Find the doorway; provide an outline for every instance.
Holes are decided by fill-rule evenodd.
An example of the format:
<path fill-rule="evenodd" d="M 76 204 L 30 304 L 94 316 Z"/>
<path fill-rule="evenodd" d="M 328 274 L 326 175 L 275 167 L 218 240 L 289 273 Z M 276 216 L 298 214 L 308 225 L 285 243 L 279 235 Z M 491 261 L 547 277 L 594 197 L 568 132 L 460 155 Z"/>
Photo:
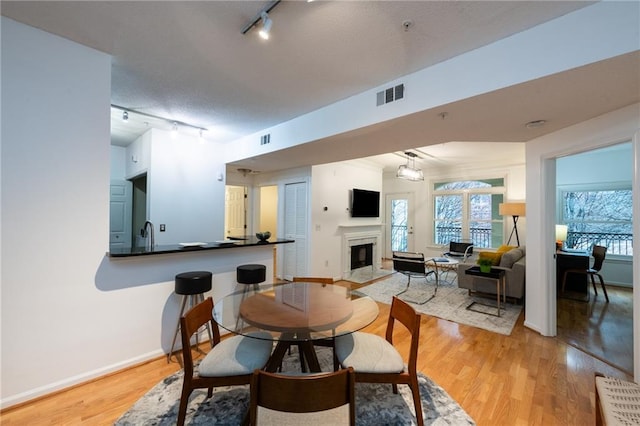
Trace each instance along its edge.
<path fill-rule="evenodd" d="M 558 245 L 563 251 L 556 255 L 556 268 L 561 267 L 560 261 L 566 263 L 568 258 L 577 260 L 581 269 L 587 269 L 594 263 L 589 251 L 594 244 L 607 248 L 604 267 L 600 271 L 604 279 L 609 299 L 607 303 L 598 283 L 597 294 L 585 275 L 568 274 L 567 290 L 562 292 L 562 273 L 557 273 L 556 282 L 557 303 L 556 307 L 557 337 L 569 344 L 629 374 L 633 374 L 634 357 L 633 310 L 632 210 L 633 150 L 631 142 L 556 158 L 556 223 L 565 226 L 567 231 L 558 233 Z M 581 293 L 570 292 L 568 288 L 579 288 Z"/>
<path fill-rule="evenodd" d="M 385 258 L 392 259 L 392 251 L 414 251 L 413 203 L 413 193 L 399 193 L 397 194 L 387 194 L 385 197 L 385 222 L 390 225 L 386 227 L 385 238 L 387 242 L 385 250 Z"/>
<path fill-rule="evenodd" d="M 133 188 L 132 195 L 132 236 L 135 247 L 144 247 L 146 243 L 145 239 L 142 236 L 141 231 L 144 227 L 145 222 L 148 220 L 147 215 L 147 175 L 146 173 L 131 179 Z"/>

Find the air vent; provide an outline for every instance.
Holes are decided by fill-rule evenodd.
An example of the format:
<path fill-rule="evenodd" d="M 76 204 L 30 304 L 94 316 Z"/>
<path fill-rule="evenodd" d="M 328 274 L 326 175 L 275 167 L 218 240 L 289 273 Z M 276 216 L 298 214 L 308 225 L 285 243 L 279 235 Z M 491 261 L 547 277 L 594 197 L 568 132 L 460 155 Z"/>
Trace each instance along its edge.
<path fill-rule="evenodd" d="M 260 139 L 260 145 L 265 145 L 270 143 L 270 134 L 264 134 L 266 135 L 262 135 Z"/>
<path fill-rule="evenodd" d="M 400 84 L 393 87 L 388 88 L 382 91 L 376 93 L 376 106 L 380 106 L 400 99 L 403 99 L 404 95 L 404 84 Z"/>

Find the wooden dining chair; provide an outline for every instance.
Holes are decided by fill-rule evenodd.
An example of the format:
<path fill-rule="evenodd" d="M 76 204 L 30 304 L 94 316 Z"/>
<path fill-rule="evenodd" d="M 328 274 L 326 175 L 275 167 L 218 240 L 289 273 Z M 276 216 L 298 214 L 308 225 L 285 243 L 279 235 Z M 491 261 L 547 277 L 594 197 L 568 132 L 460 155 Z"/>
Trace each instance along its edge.
<path fill-rule="evenodd" d="M 398 393 L 397 384 L 405 384 L 409 386 L 412 392 L 415 409 L 417 424 L 421 426 L 424 425 L 417 373 L 417 363 L 420 323 L 421 317 L 409 304 L 394 296 L 392 301 L 385 338 L 373 334 L 362 332 L 357 332 L 337 337 L 335 351 L 341 365 L 346 368 L 354 368 L 356 382 L 377 383 L 392 383 L 393 393 Z M 406 369 L 402 356 L 393 345 L 393 334 L 396 321 L 404 325 L 411 335 L 410 349 Z"/>
<path fill-rule="evenodd" d="M 270 334 L 266 332 L 258 332 L 250 333 L 251 337 L 235 336 L 221 340 L 219 328 L 213 319 L 213 301 L 211 296 L 191 309 L 181 317 L 181 330 L 184 371 L 184 378 L 177 422 L 180 426 L 184 424 L 189 397 L 194 389 L 203 388 L 208 388 L 208 397 L 212 397 L 213 387 L 249 384 L 254 370 L 265 366 L 271 353 L 273 342 Z M 212 348 L 201 361 L 195 372 L 191 346 L 191 340 L 194 334 L 205 324 L 210 324 L 213 332 Z"/>
<path fill-rule="evenodd" d="M 251 377 L 249 420 L 251 425 L 280 425 L 284 424 L 327 425 L 355 424 L 355 375 L 352 368 L 340 370 L 336 372 L 304 375 L 286 375 L 270 373 L 260 370 L 256 370 Z M 305 415 L 300 413 L 314 413 Z"/>

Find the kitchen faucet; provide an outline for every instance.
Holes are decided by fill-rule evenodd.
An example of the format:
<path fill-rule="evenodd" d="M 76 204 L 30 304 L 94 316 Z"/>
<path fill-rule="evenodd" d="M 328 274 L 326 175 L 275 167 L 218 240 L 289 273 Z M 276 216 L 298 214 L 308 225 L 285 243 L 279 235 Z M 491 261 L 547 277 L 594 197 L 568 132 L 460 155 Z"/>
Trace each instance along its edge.
<path fill-rule="evenodd" d="M 147 238 L 147 243 L 148 241 L 147 247 L 149 251 L 153 251 L 155 245 L 154 238 L 154 230 L 152 222 L 148 221 L 146 221 L 142 230 L 142 237 Z"/>

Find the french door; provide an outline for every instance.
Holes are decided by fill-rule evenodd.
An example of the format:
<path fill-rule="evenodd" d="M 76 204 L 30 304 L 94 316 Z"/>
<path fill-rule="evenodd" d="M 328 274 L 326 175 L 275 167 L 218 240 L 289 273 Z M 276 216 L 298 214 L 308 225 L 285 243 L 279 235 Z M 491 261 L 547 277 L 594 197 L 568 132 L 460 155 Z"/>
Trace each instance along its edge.
<path fill-rule="evenodd" d="M 399 193 L 397 194 L 387 194 L 385 198 L 385 223 L 387 224 L 385 232 L 386 247 L 385 250 L 385 258 L 392 258 L 392 251 L 414 251 L 413 203 L 413 193 Z"/>

